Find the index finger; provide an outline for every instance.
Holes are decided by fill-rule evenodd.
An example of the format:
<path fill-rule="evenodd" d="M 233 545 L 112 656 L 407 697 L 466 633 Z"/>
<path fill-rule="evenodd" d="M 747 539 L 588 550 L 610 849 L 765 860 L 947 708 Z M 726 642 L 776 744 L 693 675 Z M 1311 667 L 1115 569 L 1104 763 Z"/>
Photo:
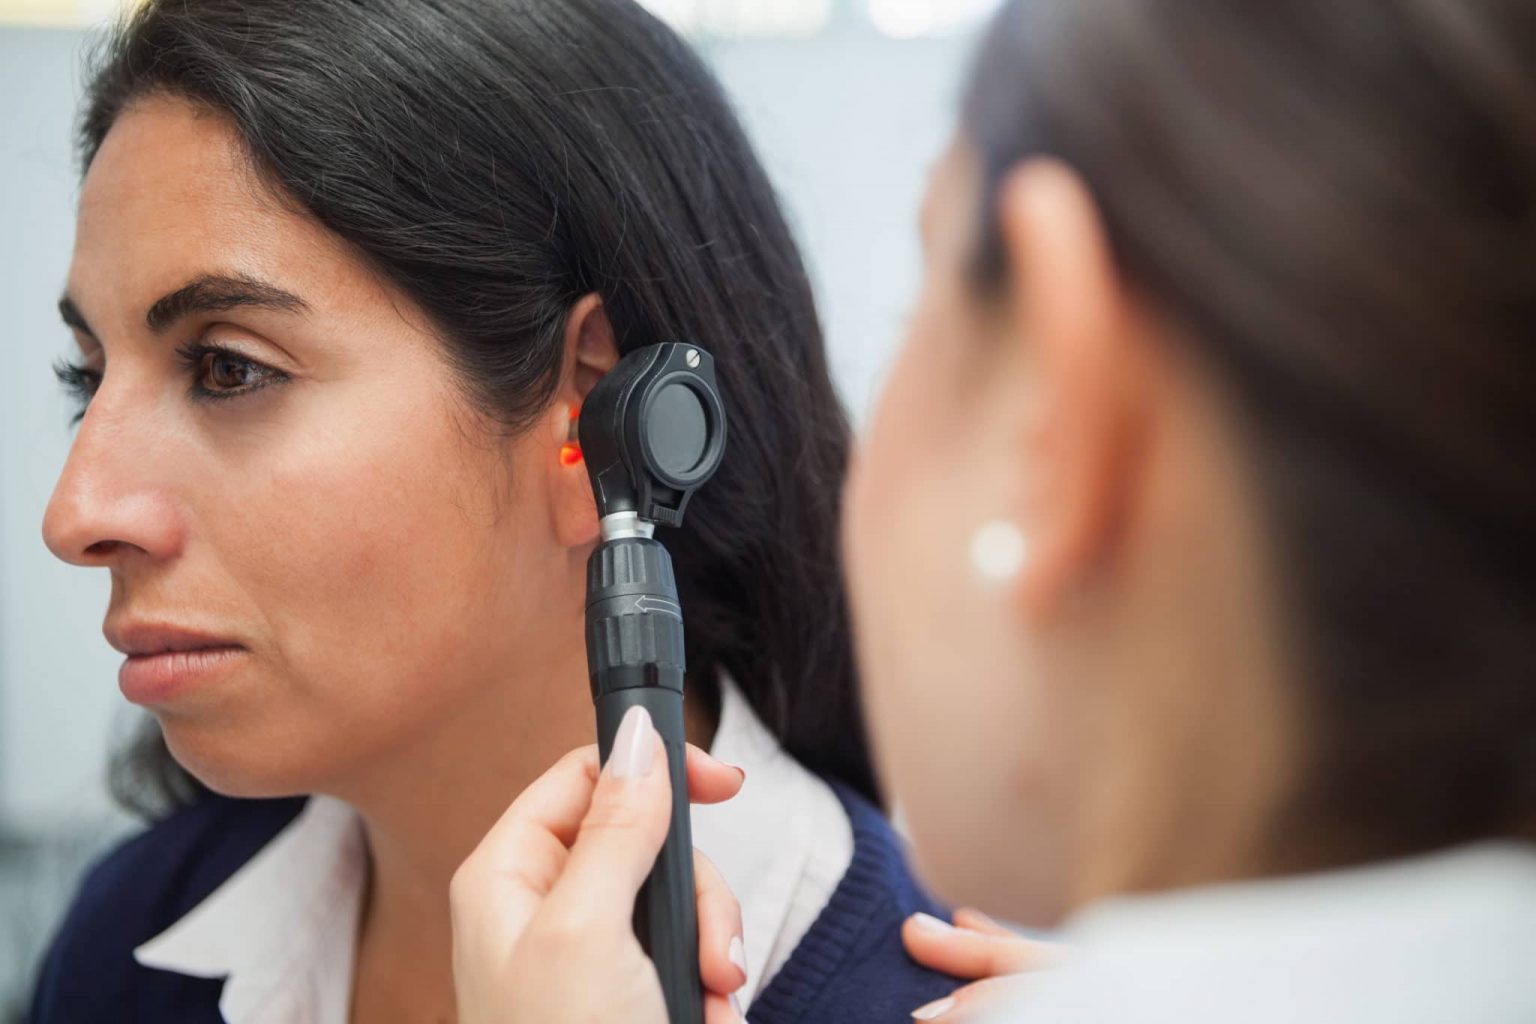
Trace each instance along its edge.
<path fill-rule="evenodd" d="M 511 804 L 457 871 L 450 895 L 467 908 L 494 907 L 508 925 L 526 923 L 542 899 L 549 895 L 566 866 L 568 853 L 589 810 L 600 771 L 597 746 L 591 745 L 570 752 L 529 786 Z M 695 803 L 719 803 L 737 794 L 745 774 L 691 745 L 687 747 L 687 772 L 690 794 Z"/>
<path fill-rule="evenodd" d="M 1060 950 L 1049 943 L 1030 940 L 1013 934 L 997 934 L 956 927 L 925 914 L 918 914 L 905 920 L 901 930 L 903 942 L 910 955 L 921 964 L 955 977 L 969 980 L 1018 973 L 1048 965 Z"/>
<path fill-rule="evenodd" d="M 600 771 L 597 745 L 589 745 L 570 752 L 519 795 L 489 832 L 476 852 L 485 851 L 493 856 L 516 838 L 520 825 L 533 825 L 544 829 L 568 848 L 574 841 L 591 802 Z M 745 776 L 741 770 L 718 760 L 690 743 L 687 747 L 687 776 L 691 802 L 705 804 L 719 803 L 734 797 L 742 786 Z"/>

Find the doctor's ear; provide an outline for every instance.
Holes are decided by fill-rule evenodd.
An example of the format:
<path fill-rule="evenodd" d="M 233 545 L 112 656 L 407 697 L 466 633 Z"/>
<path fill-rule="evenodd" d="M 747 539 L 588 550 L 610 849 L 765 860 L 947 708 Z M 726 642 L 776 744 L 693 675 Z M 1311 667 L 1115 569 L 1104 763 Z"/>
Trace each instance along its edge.
<path fill-rule="evenodd" d="M 614 332 L 601 297 L 591 292 L 572 305 L 563 331 L 563 367 L 560 386 L 548 418 L 549 464 L 552 475 L 551 498 L 556 536 L 562 544 L 577 549 L 596 541 L 599 531 L 595 501 L 576 439 L 576 422 L 582 403 L 594 387 L 620 360 Z"/>
<path fill-rule="evenodd" d="M 1156 401 L 1153 368 L 1164 347 L 1150 344 L 1154 321 L 1137 307 L 1116 266 L 1103 219 L 1088 186 L 1073 169 L 1053 159 L 1035 159 L 1014 170 L 1002 188 L 998 206 L 1008 269 L 1008 292 L 1015 297 L 1015 335 L 1030 351 L 1011 394 L 1029 393 L 1029 402 L 1012 402 L 1022 420 L 1016 461 L 1029 507 L 1025 531 L 1029 556 L 1019 575 L 1024 607 L 1037 616 L 1061 608 L 1083 580 L 1114 556 L 1135 507 L 1132 489 L 1146 458 L 1149 408 Z"/>

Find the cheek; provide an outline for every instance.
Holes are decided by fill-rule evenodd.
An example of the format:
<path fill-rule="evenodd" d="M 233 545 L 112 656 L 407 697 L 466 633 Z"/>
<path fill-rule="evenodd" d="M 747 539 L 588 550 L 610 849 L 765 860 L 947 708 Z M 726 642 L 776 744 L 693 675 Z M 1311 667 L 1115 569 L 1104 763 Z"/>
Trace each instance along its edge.
<path fill-rule="evenodd" d="M 271 715 L 292 719 L 306 716 L 334 736 L 343 721 L 356 729 L 358 739 L 420 719 L 481 681 L 468 666 L 491 632 L 480 619 L 512 612 L 496 606 L 508 589 L 495 586 L 510 571 L 525 531 L 539 519 L 499 506 L 515 499 L 498 493 L 497 454 L 466 444 L 439 397 L 405 391 L 379 394 L 365 408 L 334 402 L 308 412 L 298 438 L 270 449 L 264 474 L 245 478 L 256 485 L 224 502 L 243 510 L 236 530 L 221 530 L 216 541 L 226 572 L 263 619 L 268 647 L 263 653 L 285 702 L 264 701 Z"/>
<path fill-rule="evenodd" d="M 548 656 L 548 648 L 561 644 L 580 650 L 580 597 L 572 598 L 568 633 L 539 623 L 554 567 L 533 554 L 556 549 L 547 534 L 548 518 L 524 509 L 538 503 L 509 484 L 507 463 L 533 457 L 519 445 L 505 453 L 467 442 L 445 400 L 427 391 L 374 386 L 367 401 L 354 404 L 335 394 L 308 407 L 287 409 L 264 424 L 262 450 L 200 456 L 219 469 L 197 488 L 198 565 L 221 583 L 201 589 L 200 596 L 231 609 L 254 653 L 251 669 L 205 703 L 161 718 L 177 759 L 215 789 L 236 796 L 267 796 L 316 791 L 359 772 L 453 719 L 503 684 L 508 664 Z"/>
<path fill-rule="evenodd" d="M 924 326 L 927 319 L 921 309 L 884 385 L 852 469 L 848 489 L 844 531 L 852 588 L 870 596 L 884 591 L 892 573 L 911 554 L 909 549 L 927 533 L 943 527 L 943 520 L 931 518 L 923 493 L 943 470 L 936 442 L 942 431 L 941 420 L 949 414 L 943 407 L 944 390 L 934 384 L 928 368 L 935 340 Z"/>
<path fill-rule="evenodd" d="M 887 706 L 884 691 L 899 684 L 892 674 L 901 661 L 899 649 L 911 620 L 924 614 L 921 595 L 910 595 L 912 576 L 924 572 L 915 561 L 924 556 L 932 527 L 925 525 L 923 483 L 928 440 L 912 426 L 922 416 L 921 403 L 930 400 L 917 380 L 915 342 L 909 340 L 886 383 L 863 442 L 852 465 L 845 508 L 844 543 L 850 597 L 865 685 L 873 702 Z"/>
<path fill-rule="evenodd" d="M 1045 913 L 1036 894 L 1054 886 L 1045 798 L 1036 785 L 1042 722 L 1032 710 L 1022 621 L 1007 586 L 979 580 L 971 566 L 970 539 L 983 523 L 1018 511 L 1017 483 L 996 470 L 1011 458 L 1004 437 L 979 436 L 965 399 L 972 374 L 942 361 L 973 339 L 939 335 L 937 319 L 919 315 L 909 342 L 890 377 L 849 483 L 846 542 L 866 712 L 878 766 L 910 828 L 920 871 L 949 900 L 989 904 L 1003 894 L 1008 906 L 1037 919 Z"/>
<path fill-rule="evenodd" d="M 964 419 L 952 397 L 958 393 L 951 373 L 935 370 L 933 350 L 948 346 L 924 326 L 928 318 L 919 313 L 910 338 L 887 383 L 850 485 L 846 546 L 866 708 L 877 759 L 900 800 L 922 801 L 951 789 L 957 760 L 950 754 L 975 728 L 966 711 L 975 707 L 974 678 L 987 645 L 973 642 L 978 623 L 977 595 L 970 582 L 966 546 L 976 508 L 971 460 L 963 456 Z"/>

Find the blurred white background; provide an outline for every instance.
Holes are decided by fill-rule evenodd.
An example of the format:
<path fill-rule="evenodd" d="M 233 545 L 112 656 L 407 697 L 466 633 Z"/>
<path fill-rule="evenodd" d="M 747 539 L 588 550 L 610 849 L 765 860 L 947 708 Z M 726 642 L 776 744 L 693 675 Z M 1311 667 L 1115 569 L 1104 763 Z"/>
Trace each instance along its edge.
<path fill-rule="evenodd" d="M 50 371 L 69 340 L 55 309 L 69 263 L 76 184 L 71 149 L 73 115 L 90 40 L 118 6 L 111 0 L 0 0 L 0 303 L 5 371 L 0 374 L 0 1022 L 9 1019 L 82 861 L 130 824 L 112 811 L 103 786 L 107 749 L 132 722 L 114 683 L 118 659 L 99 634 L 107 593 L 105 576 L 56 563 L 42 545 L 39 530 L 44 506 L 69 444 L 68 410 Z M 900 332 L 918 274 L 915 218 L 924 176 L 950 130 L 971 32 L 996 5 L 995 0 L 652 0 L 648 5 L 678 26 L 706 52 L 731 92 L 787 205 L 815 277 L 836 375 L 855 422 L 862 421 Z"/>

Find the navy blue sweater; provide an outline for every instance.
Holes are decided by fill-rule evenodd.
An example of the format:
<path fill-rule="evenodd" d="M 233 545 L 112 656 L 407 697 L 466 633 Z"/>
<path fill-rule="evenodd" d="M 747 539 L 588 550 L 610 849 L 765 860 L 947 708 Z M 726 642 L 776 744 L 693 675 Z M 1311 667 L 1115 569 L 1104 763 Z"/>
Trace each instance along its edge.
<path fill-rule="evenodd" d="M 110 853 L 87 877 L 43 965 L 29 1021 L 38 1024 L 223 1024 L 217 1006 L 223 982 L 142 967 L 133 959 L 132 950 L 162 932 L 198 904 L 260 850 L 301 811 L 304 799 L 251 801 L 209 797 L 158 824 Z M 904 952 L 899 937 L 900 922 L 912 912 L 943 913 L 911 878 L 899 841 L 879 812 L 859 796 L 833 783 L 851 822 L 854 842 L 851 864 L 826 906 L 789 959 L 749 1009 L 750 1024 L 844 1024 L 852 1021 L 903 1024 L 913 1009 L 949 993 L 958 982 L 918 967 Z"/>

